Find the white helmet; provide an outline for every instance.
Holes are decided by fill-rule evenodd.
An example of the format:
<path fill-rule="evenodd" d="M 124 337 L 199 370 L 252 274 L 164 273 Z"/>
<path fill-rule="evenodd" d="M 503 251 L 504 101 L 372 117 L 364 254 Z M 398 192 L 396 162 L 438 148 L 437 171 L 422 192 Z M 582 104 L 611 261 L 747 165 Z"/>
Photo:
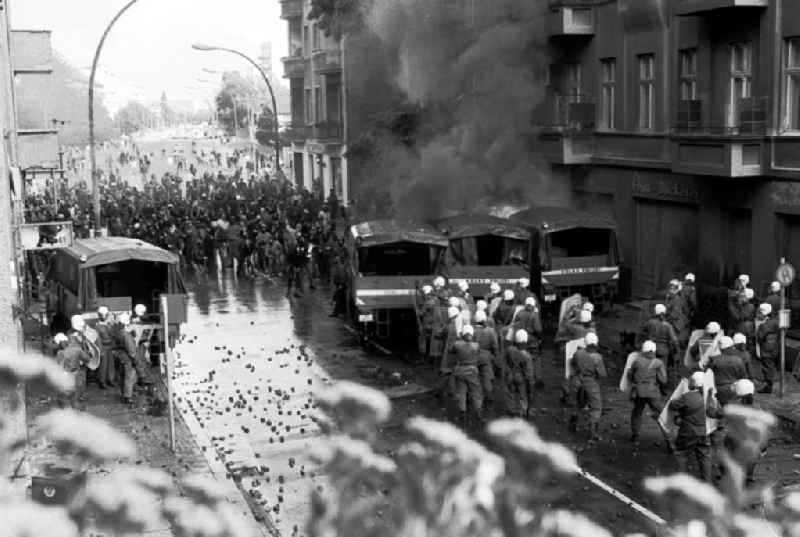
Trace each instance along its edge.
<path fill-rule="evenodd" d="M 528 332 L 523 329 L 521 329 L 516 331 L 515 336 L 514 338 L 516 343 L 522 344 L 528 342 Z"/>
<path fill-rule="evenodd" d="M 445 286 L 445 279 L 441 276 L 438 276 L 434 278 L 433 283 L 434 287 L 440 288 Z"/>
<path fill-rule="evenodd" d="M 770 288 L 771 292 L 775 293 L 780 292 L 781 288 L 781 284 L 777 281 L 773 281 L 770 286 Z"/>
<path fill-rule="evenodd" d="M 669 283 L 669 287 L 680 288 L 680 281 L 676 279 L 672 279 Z"/>
<path fill-rule="evenodd" d="M 71 326 L 73 330 L 80 331 L 84 329 L 85 325 L 85 321 L 81 315 L 73 315 L 71 318 Z"/>
<path fill-rule="evenodd" d="M 707 324 L 705 331 L 709 334 L 717 334 L 721 331 L 721 327 L 719 323 L 712 321 Z"/>
<path fill-rule="evenodd" d="M 590 311 L 586 310 L 581 310 L 579 317 L 579 322 L 582 323 L 586 323 L 591 322 L 592 318 L 592 314 Z"/>
<path fill-rule="evenodd" d="M 733 339 L 732 338 L 727 336 L 724 336 L 720 338 L 719 343 L 719 347 L 721 350 L 726 349 L 732 348 L 735 344 Z"/>
<path fill-rule="evenodd" d="M 509 289 L 508 289 L 503 292 L 503 298 L 505 301 L 509 301 L 513 300 L 515 295 L 513 291 Z"/>
<path fill-rule="evenodd" d="M 104 317 L 108 315 L 109 311 L 108 307 L 104 306 L 100 306 L 97 311 L 98 315 Z"/>
<path fill-rule="evenodd" d="M 656 304 L 654 308 L 654 311 L 655 315 L 665 315 L 667 311 L 665 305 L 663 304 Z"/>
<path fill-rule="evenodd" d="M 492 294 L 496 294 L 500 293 L 501 289 L 500 285 L 496 282 L 491 282 L 490 287 L 490 291 Z"/>
<path fill-rule="evenodd" d="M 458 285 L 459 289 L 463 292 L 466 292 L 469 288 L 469 284 L 464 280 L 460 281 L 459 281 Z"/>
<path fill-rule="evenodd" d="M 772 313 L 772 307 L 769 303 L 764 303 L 759 306 L 759 311 L 762 315 L 767 316 L 771 315 Z"/>
<path fill-rule="evenodd" d="M 137 304 L 134 309 L 134 313 L 139 317 L 143 316 L 146 312 L 147 311 L 146 307 L 142 304 Z"/>
<path fill-rule="evenodd" d="M 530 284 L 530 280 L 527 278 L 520 278 L 518 281 L 519 285 L 524 288 L 527 288 Z"/>
<path fill-rule="evenodd" d="M 476 310 L 479 311 L 484 311 L 489 308 L 488 307 L 488 303 L 484 300 L 478 300 L 476 303 Z"/>
<path fill-rule="evenodd" d="M 536 300 L 534 297 L 530 296 L 525 299 L 525 306 L 536 306 Z"/>
<path fill-rule="evenodd" d="M 464 325 L 461 329 L 461 334 L 462 336 L 469 335 L 474 335 L 474 330 L 472 326 L 468 324 Z"/>
<path fill-rule="evenodd" d="M 459 308 L 451 306 L 447 309 L 448 317 L 451 319 L 456 317 L 459 316 L 460 312 Z"/>
<path fill-rule="evenodd" d="M 422 288 L 422 293 L 426 295 L 430 294 L 433 290 L 433 288 L 429 285 L 424 285 Z"/>
<path fill-rule="evenodd" d="M 697 371 L 692 374 L 690 378 L 690 384 L 695 387 L 701 387 L 704 385 L 705 377 L 705 373 L 701 371 Z"/>
<path fill-rule="evenodd" d="M 655 353 L 656 351 L 656 343 L 650 340 L 646 340 L 642 345 L 642 349 L 641 352 L 644 353 Z"/>
<path fill-rule="evenodd" d="M 695 275 L 692 273 L 687 273 L 684 278 L 685 281 L 690 282 L 695 282 Z"/>
<path fill-rule="evenodd" d="M 738 278 L 738 279 L 741 283 L 744 286 L 748 286 L 750 282 L 750 276 L 746 274 L 741 274 Z"/>
<path fill-rule="evenodd" d="M 747 300 L 752 300 L 754 297 L 754 290 L 751 288 L 745 288 L 743 292 L 744 295 Z"/>
<path fill-rule="evenodd" d="M 53 340 L 56 345 L 58 345 L 63 342 L 66 342 L 70 339 L 63 333 L 58 333 L 54 336 Z"/>
<path fill-rule="evenodd" d="M 734 392 L 737 396 L 741 397 L 749 395 L 753 395 L 755 392 L 755 388 L 754 384 L 751 380 L 747 379 L 741 379 L 733 383 Z"/>
<path fill-rule="evenodd" d="M 735 345 L 739 345 L 746 344 L 747 340 L 746 336 L 742 333 L 735 333 L 732 339 L 734 344 Z"/>
<path fill-rule="evenodd" d="M 458 298 L 456 297 L 450 297 L 448 300 L 448 306 L 450 307 L 454 307 L 458 308 L 460 306 L 460 302 Z"/>
<path fill-rule="evenodd" d="M 486 312 L 483 310 L 477 310 L 475 314 L 474 315 L 474 322 L 477 323 L 481 323 L 486 322 L 487 318 Z"/>
<path fill-rule="evenodd" d="M 126 312 L 122 312 L 124 313 L 119 314 L 118 319 L 119 323 L 125 326 L 130 324 L 131 320 L 130 314 Z"/>
<path fill-rule="evenodd" d="M 588 332 L 590 333 L 587 333 L 584 339 L 586 346 L 595 345 L 595 346 L 599 344 L 599 339 L 596 333 L 592 332 Z"/>
<path fill-rule="evenodd" d="M 595 309 L 594 305 L 590 302 L 585 302 L 582 306 L 582 310 L 585 311 L 589 311 L 587 312 L 593 313 Z"/>

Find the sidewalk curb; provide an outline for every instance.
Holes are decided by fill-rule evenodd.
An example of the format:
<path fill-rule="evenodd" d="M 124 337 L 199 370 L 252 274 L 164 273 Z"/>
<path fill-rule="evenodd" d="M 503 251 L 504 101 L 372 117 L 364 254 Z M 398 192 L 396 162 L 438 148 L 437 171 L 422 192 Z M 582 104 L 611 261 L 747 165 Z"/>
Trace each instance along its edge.
<path fill-rule="evenodd" d="M 191 413 L 186 412 L 178 405 L 173 402 L 175 409 L 190 431 L 198 445 L 206 448 L 203 452 L 204 457 L 214 477 L 223 487 L 223 491 L 227 498 L 232 503 L 246 508 L 249 513 L 248 522 L 257 536 L 262 537 L 280 537 L 280 533 L 268 512 L 264 512 L 265 522 L 261 523 L 255 519 L 251 504 L 247 499 L 248 495 L 241 485 L 228 478 L 228 471 L 217 457 L 217 452 L 201 425 Z"/>

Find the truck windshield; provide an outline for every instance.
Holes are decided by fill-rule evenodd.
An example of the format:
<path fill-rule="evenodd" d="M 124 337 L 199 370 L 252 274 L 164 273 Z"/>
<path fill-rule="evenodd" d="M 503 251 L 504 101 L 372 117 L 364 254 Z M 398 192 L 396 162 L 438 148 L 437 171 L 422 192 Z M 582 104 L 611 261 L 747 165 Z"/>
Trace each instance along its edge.
<path fill-rule="evenodd" d="M 388 276 L 411 275 L 426 275 L 433 274 L 441 248 L 424 244 L 405 242 L 389 244 L 358 249 L 359 273 L 363 276 Z"/>
<path fill-rule="evenodd" d="M 554 232 L 548 234 L 546 240 L 547 250 L 554 269 L 567 264 L 579 266 L 587 266 L 601 264 L 614 266 L 617 262 L 615 236 L 613 230 L 607 229 L 585 228 L 573 228 Z"/>
<path fill-rule="evenodd" d="M 494 235 L 481 235 L 483 236 L 459 238 L 450 241 L 450 254 L 452 261 L 459 265 L 470 266 L 498 266 L 520 264 L 527 264 L 528 245 L 526 241 L 513 239 Z"/>

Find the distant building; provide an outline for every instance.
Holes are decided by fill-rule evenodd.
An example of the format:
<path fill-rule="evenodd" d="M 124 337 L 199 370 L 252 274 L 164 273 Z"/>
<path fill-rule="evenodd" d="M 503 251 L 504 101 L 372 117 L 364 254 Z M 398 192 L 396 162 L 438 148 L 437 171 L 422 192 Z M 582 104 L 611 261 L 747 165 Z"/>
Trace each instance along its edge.
<path fill-rule="evenodd" d="M 800 9 L 798 0 L 620 0 L 604 2 L 585 0 L 551 0 L 550 43 L 552 54 L 547 103 L 534 115 L 540 128 L 535 147 L 551 161 L 555 176 L 568 177 L 576 206 L 598 214 L 615 217 L 619 224 L 622 255 L 627 265 L 629 289 L 637 296 L 660 296 L 668 280 L 692 270 L 706 287 L 727 287 L 739 273 L 750 273 L 758 296 L 772 278 L 780 256 L 800 265 Z M 794 296 L 800 298 L 800 288 L 794 288 Z"/>

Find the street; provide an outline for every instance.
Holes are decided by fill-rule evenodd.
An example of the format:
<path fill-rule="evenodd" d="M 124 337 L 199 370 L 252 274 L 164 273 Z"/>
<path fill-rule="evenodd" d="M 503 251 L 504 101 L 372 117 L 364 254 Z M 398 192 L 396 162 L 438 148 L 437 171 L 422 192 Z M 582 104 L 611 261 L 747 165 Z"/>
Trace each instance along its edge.
<path fill-rule="evenodd" d="M 265 278 L 235 280 L 229 275 L 192 286 L 188 324 L 178 354 L 175 382 L 178 406 L 183 414 L 197 420 L 198 443 L 207 438 L 214 453 L 241 484 L 241 489 L 270 514 L 281 535 L 303 534 L 303 521 L 309 509 L 309 493 L 312 487 L 325 487 L 325 478 L 309 459 L 309 451 L 323 438 L 311 418 L 314 391 L 338 379 L 354 380 L 384 390 L 393 400 L 394 415 L 381 433 L 381 445 L 388 453 L 406 438 L 402 422 L 416 413 L 445 420 L 456 413 L 442 406 L 427 388 L 432 384 L 433 372 L 429 366 L 414 366 L 375 350 L 364 350 L 342 320 L 329 318 L 326 289 L 288 300 L 282 283 Z M 649 475 L 667 474 L 677 470 L 674 460 L 666 454 L 656 423 L 646 420 L 640 444 L 636 447 L 628 441 L 630 404 L 616 388 L 621 370 L 621 358 L 608 357 L 609 378 L 604 387 L 604 412 L 601 442 L 589 447 L 586 432 L 570 433 L 558 400 L 562 367 L 551 349 L 545 352 L 545 388 L 537 395 L 534 422 L 545 438 L 566 444 L 576 452 L 582 468 L 666 520 L 671 518 L 642 489 L 642 479 Z M 652 522 L 607 492 L 578 476 L 566 485 L 558 505 L 579 510 L 618 533 L 641 531 L 654 526 Z M 758 467 L 756 476 L 760 483 L 788 484 L 796 480 L 800 465 L 792 456 L 798 439 L 777 431 L 764 461 Z M 400 372 L 402 384 L 395 387 L 389 378 L 392 372 Z"/>

